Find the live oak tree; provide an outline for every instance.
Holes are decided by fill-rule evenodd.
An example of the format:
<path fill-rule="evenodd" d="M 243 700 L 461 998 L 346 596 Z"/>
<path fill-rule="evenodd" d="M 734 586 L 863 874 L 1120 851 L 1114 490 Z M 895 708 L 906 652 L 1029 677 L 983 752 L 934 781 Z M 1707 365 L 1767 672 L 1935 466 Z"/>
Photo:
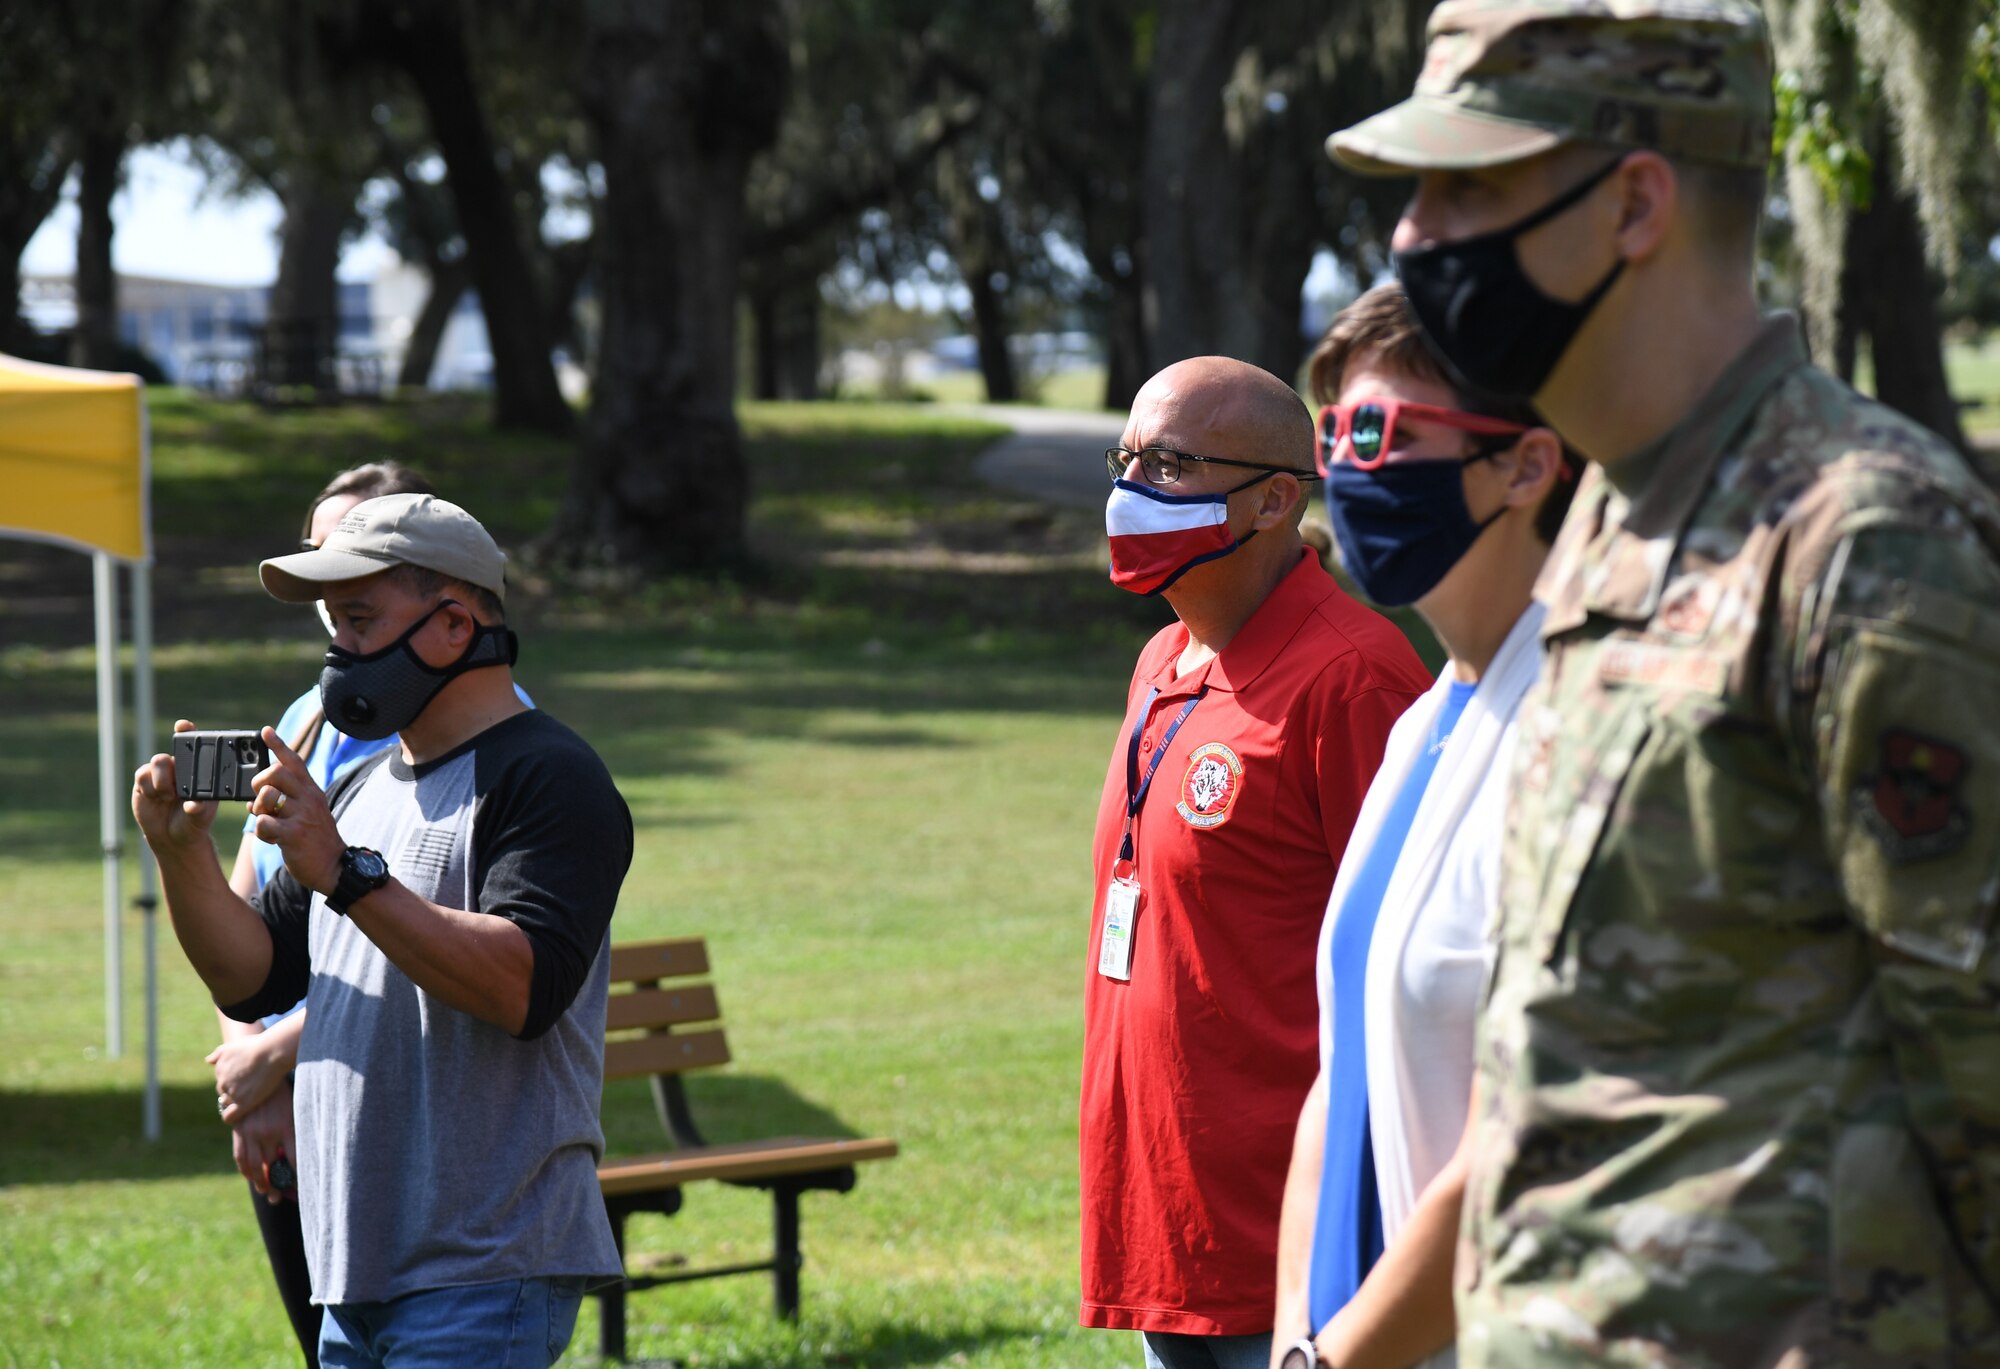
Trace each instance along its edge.
<path fill-rule="evenodd" d="M 548 550 L 571 561 L 602 561 L 654 571 L 724 568 L 743 560 L 747 482 L 734 410 L 737 288 L 745 183 L 752 157 L 775 137 L 784 94 L 785 48 L 779 13 L 772 0 L 588 0 L 579 84 L 604 182 L 593 236 L 603 323 L 590 412 L 566 501 Z"/>
<path fill-rule="evenodd" d="M 1943 365 L 1938 278 L 1957 275 L 1968 239 L 1982 252 L 1991 234 L 1972 231 L 1994 180 L 1996 116 L 2000 112 L 2000 17 L 1991 0 L 1766 0 L 1778 61 L 1778 139 L 1787 209 L 1799 248 L 1803 303 L 1815 354 L 1851 378 L 1861 337 L 1869 339 L 1878 397 L 1961 446 L 1965 439 Z"/>
<path fill-rule="evenodd" d="M 20 315 L 20 257 L 57 202 L 74 160 L 73 139 L 53 101 L 30 97 L 35 91 L 32 69 L 44 16 L 28 7 L 0 7 L 0 83 L 19 95 L 0 102 L 0 158 L 7 170 L 0 178 L 0 294 L 4 294 L 4 313 L 0 313 L 0 350 L 25 351 L 30 341 Z"/>
<path fill-rule="evenodd" d="M 1404 96 L 1414 77 L 1427 5 L 1418 0 L 1364 0 L 1337 7 L 1297 0 L 1060 0 L 1034 7 L 1015 44 L 989 43 L 964 59 L 1028 140 L 1029 190 L 1061 205 L 1091 268 L 1107 358 L 1106 405 L 1123 408 L 1147 374 L 1187 355 L 1225 352 L 1290 378 L 1307 348 L 1300 331 L 1300 289 L 1317 249 L 1329 247 L 1365 279 L 1373 272 L 1406 187 L 1346 177 L 1330 164 L 1321 147 L 1327 133 Z"/>
<path fill-rule="evenodd" d="M 899 270 L 921 261 L 940 239 L 934 180 L 940 158 L 968 137 L 983 104 L 952 78 L 943 54 L 968 38 L 968 21 L 983 22 L 999 8 L 963 0 L 781 0 L 779 9 L 787 41 L 786 97 L 776 137 L 753 159 L 747 183 L 742 284 L 751 323 L 752 391 L 762 398 L 812 398 L 819 392 L 823 279 L 842 261 L 853 266 L 868 256 Z"/>
<path fill-rule="evenodd" d="M 127 150 L 136 141 L 172 132 L 172 101 L 186 0 L 16 0 L 0 11 L 0 78 L 7 93 L 0 109 L 10 185 L 0 195 L 0 253 L 6 256 L 10 318 L 16 343 L 25 342 L 18 321 L 18 256 L 53 206 L 71 166 L 77 173 L 78 231 L 73 289 L 76 312 L 68 359 L 75 365 L 104 368 L 118 365 L 116 278 L 112 268 L 113 204 Z"/>
<path fill-rule="evenodd" d="M 313 0 L 327 42 L 358 62 L 376 62 L 405 76 L 425 111 L 430 137 L 445 165 L 447 183 L 488 332 L 493 369 L 495 423 L 563 434 L 573 428 L 573 415 L 556 382 L 547 304 L 538 288 L 529 242 L 535 226 L 524 223 L 484 98 L 494 79 L 477 64 L 475 46 L 483 35 L 517 39 L 522 32 L 542 38 L 559 54 L 570 33 L 569 8 L 502 3 L 471 7 L 448 0 Z"/>

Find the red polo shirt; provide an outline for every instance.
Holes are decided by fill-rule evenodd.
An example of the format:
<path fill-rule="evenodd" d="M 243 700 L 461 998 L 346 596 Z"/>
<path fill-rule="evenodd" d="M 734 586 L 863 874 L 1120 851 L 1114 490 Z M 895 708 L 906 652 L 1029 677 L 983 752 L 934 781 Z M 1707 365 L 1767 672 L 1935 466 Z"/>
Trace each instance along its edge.
<path fill-rule="evenodd" d="M 1088 957 L 1080 1121 L 1083 1325 L 1207 1335 L 1258 1334 L 1272 1329 L 1279 1211 L 1298 1113 L 1318 1069 L 1315 946 L 1339 858 L 1394 721 L 1432 681 L 1400 630 L 1344 593 L 1308 551 L 1216 659 L 1176 679 L 1175 664 L 1189 637 L 1180 623 L 1161 630 L 1140 656 L 1105 785 L 1094 840 L 1095 897 Z M 1128 983 L 1097 972 L 1106 892 L 1125 825 L 1129 736 L 1155 687 L 1141 735 L 1140 775 L 1190 697 L 1202 697 L 1168 744 L 1135 827 L 1136 876 L 1141 889 Z"/>

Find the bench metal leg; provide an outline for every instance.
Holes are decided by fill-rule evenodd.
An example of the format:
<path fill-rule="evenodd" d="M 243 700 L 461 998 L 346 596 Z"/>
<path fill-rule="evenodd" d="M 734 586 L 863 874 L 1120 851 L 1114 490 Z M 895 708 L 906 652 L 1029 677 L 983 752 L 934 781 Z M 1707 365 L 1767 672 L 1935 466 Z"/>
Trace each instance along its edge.
<path fill-rule="evenodd" d="M 797 1321 L 800 1305 L 800 1274 L 802 1255 L 799 1246 L 799 1190 L 789 1185 L 773 1186 L 775 1247 L 773 1272 L 776 1315 L 782 1320 Z"/>
<path fill-rule="evenodd" d="M 625 1233 L 626 1213 L 613 1210 L 608 1213 L 620 1264 L 620 1282 L 605 1288 L 598 1295 L 600 1310 L 600 1358 L 609 1361 L 623 1361 L 626 1353 L 626 1287 L 624 1281 Z"/>

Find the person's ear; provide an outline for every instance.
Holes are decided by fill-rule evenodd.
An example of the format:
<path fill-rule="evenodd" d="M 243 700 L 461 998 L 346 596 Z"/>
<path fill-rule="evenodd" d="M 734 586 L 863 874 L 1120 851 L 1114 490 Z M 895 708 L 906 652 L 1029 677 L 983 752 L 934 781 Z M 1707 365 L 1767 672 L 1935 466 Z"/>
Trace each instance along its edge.
<path fill-rule="evenodd" d="M 447 598 L 442 603 L 437 617 L 444 625 L 445 641 L 454 653 L 462 651 L 477 630 L 478 622 L 471 608 L 458 598 Z"/>
<path fill-rule="evenodd" d="M 1656 152 L 1636 151 L 1628 154 L 1612 177 L 1618 196 L 1617 242 L 1620 256 L 1628 262 L 1640 262 L 1658 253 L 1678 212 L 1678 178 L 1671 164 Z"/>
<path fill-rule="evenodd" d="M 1496 464 L 1502 473 L 1504 483 L 1502 493 L 1505 506 L 1538 509 L 1557 481 L 1566 478 L 1562 444 L 1554 432 L 1546 427 L 1536 427 L 1524 433 Z"/>
<path fill-rule="evenodd" d="M 1261 493 L 1252 522 L 1252 528 L 1259 532 L 1282 526 L 1294 521 L 1304 499 L 1305 484 L 1294 475 L 1282 472 L 1273 475 L 1259 486 Z"/>

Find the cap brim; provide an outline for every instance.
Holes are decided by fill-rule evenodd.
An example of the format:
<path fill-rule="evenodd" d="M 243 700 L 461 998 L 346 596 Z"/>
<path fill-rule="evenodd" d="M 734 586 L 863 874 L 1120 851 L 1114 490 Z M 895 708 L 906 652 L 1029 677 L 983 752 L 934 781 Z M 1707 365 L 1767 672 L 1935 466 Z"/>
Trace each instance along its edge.
<path fill-rule="evenodd" d="M 383 572 L 401 563 L 393 558 L 349 551 L 321 548 L 262 561 L 259 567 L 260 580 L 267 592 L 279 601 L 295 603 L 310 602 L 323 597 L 323 587 L 329 583 L 358 579 Z"/>
<path fill-rule="evenodd" d="M 1466 170 L 1501 165 L 1546 152 L 1568 140 L 1565 134 L 1539 126 L 1507 120 L 1414 96 L 1351 127 L 1330 135 L 1325 143 L 1329 156 L 1351 171 L 1368 176 L 1408 175 L 1431 170 Z"/>

